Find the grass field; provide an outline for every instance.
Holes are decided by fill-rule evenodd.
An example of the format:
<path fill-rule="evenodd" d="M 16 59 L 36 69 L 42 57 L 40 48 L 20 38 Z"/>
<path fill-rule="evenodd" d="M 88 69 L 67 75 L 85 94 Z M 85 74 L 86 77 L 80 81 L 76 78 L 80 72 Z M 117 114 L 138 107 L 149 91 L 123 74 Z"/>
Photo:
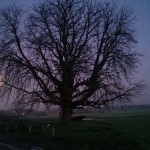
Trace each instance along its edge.
<path fill-rule="evenodd" d="M 118 117 L 109 117 L 105 118 L 105 122 L 109 123 L 110 124 L 115 127 L 124 134 L 129 135 L 131 137 L 135 137 L 135 140 L 138 140 L 145 145 L 147 145 L 147 149 L 150 149 L 150 115 L 142 115 L 138 116 L 134 116 Z M 144 148 L 142 149 L 144 150 Z"/>
<path fill-rule="evenodd" d="M 24 140 L 27 142 L 35 144 L 44 148 L 44 150 L 150 150 L 150 114 L 141 113 L 136 115 L 112 115 L 113 116 L 108 115 L 107 117 L 103 116 L 98 117 L 96 114 L 96 119 L 100 119 L 96 121 L 73 121 L 69 126 L 65 126 L 60 123 L 57 119 L 52 120 L 46 119 L 29 121 L 25 120 L 17 123 L 18 130 L 15 133 L 15 124 L 11 123 L 9 126 L 9 130 L 7 131 L 6 127 L 8 123 L 6 122 L 0 122 L 0 136 L 15 137 Z M 53 138 L 52 135 L 51 128 L 43 130 L 43 125 L 47 124 L 48 123 L 55 127 L 55 134 Z M 32 132 L 28 132 L 29 124 L 32 124 Z"/>

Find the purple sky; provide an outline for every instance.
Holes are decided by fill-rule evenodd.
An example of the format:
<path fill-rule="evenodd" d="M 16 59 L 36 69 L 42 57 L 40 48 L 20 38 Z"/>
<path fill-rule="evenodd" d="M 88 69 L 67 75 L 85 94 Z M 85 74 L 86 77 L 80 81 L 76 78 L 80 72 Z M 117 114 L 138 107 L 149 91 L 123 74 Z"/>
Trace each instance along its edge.
<path fill-rule="evenodd" d="M 144 55 L 143 56 L 141 59 L 141 65 L 137 74 L 137 76 L 139 79 L 140 80 L 145 80 L 146 86 L 147 86 L 145 91 L 144 94 L 137 99 L 136 100 L 137 103 L 144 104 L 150 104 L 150 0 L 118 0 L 118 5 L 125 6 L 123 5 L 127 5 L 131 7 L 135 10 L 135 12 L 137 19 L 136 27 L 138 44 L 136 46 L 137 50 Z"/>
<path fill-rule="evenodd" d="M 139 80 L 145 80 L 145 81 L 147 88 L 142 96 L 141 96 L 137 98 L 136 99 L 135 103 L 140 104 L 150 104 L 150 0 L 116 0 L 119 6 L 127 6 L 132 7 L 135 11 L 136 17 L 137 15 L 137 20 L 136 27 L 138 44 L 137 43 L 136 48 L 141 54 L 142 52 L 143 56 L 141 59 L 141 65 L 136 75 Z M 29 8 L 33 5 L 32 4 L 39 2 L 41 0 L 0 0 L 0 7 L 4 7 L 14 3 L 18 5 L 20 5 L 28 9 Z M 107 0 L 110 1 L 112 0 Z"/>

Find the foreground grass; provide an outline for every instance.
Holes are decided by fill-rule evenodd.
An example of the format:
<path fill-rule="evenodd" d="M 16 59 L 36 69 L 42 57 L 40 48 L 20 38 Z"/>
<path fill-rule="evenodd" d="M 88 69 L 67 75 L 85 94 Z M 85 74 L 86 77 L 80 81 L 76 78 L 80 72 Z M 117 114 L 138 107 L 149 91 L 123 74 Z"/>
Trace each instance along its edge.
<path fill-rule="evenodd" d="M 120 117 L 109 117 L 105 118 L 105 122 L 106 122 L 114 126 L 123 133 L 129 134 L 131 137 L 131 135 L 135 135 L 136 137 L 137 138 L 146 143 L 150 144 L 150 115 L 142 115 L 138 116 L 134 116 Z"/>
<path fill-rule="evenodd" d="M 31 122 L 33 127 L 31 132 L 28 131 L 28 124 L 26 120 L 18 124 L 18 131 L 14 133 L 14 124 L 10 125 L 9 131 L 6 132 L 6 123 L 0 123 L 0 130 L 1 136 L 13 136 L 17 138 L 22 139 L 28 142 L 33 143 L 44 148 L 46 150 L 150 150 L 150 132 L 149 128 L 150 124 L 150 116 L 141 116 L 139 117 L 112 117 L 102 118 L 102 121 L 74 121 L 68 126 L 64 126 L 58 121 L 45 120 L 33 121 Z M 51 128 L 47 129 L 43 133 L 43 124 L 49 123 L 55 127 L 55 135 L 53 138 L 52 135 Z"/>

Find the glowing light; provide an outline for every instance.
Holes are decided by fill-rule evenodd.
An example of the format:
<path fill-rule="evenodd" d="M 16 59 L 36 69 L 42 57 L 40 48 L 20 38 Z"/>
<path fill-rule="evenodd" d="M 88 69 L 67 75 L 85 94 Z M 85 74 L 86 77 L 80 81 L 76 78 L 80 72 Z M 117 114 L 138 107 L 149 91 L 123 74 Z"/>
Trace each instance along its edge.
<path fill-rule="evenodd" d="M 4 79 L 2 75 L 0 75 L 0 86 L 2 86 L 3 85 L 3 81 Z"/>

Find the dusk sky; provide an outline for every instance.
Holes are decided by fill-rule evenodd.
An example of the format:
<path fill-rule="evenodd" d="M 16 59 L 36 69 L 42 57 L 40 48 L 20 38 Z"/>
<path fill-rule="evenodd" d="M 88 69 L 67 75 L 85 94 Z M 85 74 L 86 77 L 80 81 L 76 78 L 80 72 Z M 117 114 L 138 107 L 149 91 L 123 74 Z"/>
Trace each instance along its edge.
<path fill-rule="evenodd" d="M 143 95 L 137 98 L 136 99 L 135 103 L 138 104 L 150 104 L 150 0 L 116 0 L 119 6 L 128 6 L 134 9 L 137 17 L 137 23 L 135 24 L 135 28 L 137 32 L 137 38 L 138 42 L 136 46 L 136 48 L 143 56 L 141 59 L 141 64 L 136 75 L 139 81 L 140 80 L 145 80 L 146 86 L 147 89 L 145 91 Z M 32 6 L 32 4 L 39 2 L 41 0 L 0 0 L 0 6 L 1 8 L 15 3 L 16 5 L 20 5 L 28 9 Z M 102 0 L 104 1 L 106 0 Z"/>

